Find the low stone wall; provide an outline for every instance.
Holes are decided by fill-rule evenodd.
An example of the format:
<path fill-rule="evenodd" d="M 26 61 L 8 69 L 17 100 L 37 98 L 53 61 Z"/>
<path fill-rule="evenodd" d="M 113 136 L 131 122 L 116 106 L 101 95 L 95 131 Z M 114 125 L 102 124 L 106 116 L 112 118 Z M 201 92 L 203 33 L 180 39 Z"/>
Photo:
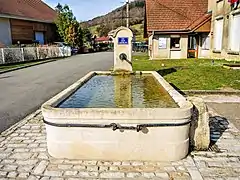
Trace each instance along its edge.
<path fill-rule="evenodd" d="M 54 47 L 28 47 L 24 48 L 1 48 L 0 51 L 0 64 L 9 64 L 14 63 L 31 61 L 38 60 L 42 60 L 52 58 L 62 57 L 66 57 L 71 56 L 71 50 L 70 48 Z"/>

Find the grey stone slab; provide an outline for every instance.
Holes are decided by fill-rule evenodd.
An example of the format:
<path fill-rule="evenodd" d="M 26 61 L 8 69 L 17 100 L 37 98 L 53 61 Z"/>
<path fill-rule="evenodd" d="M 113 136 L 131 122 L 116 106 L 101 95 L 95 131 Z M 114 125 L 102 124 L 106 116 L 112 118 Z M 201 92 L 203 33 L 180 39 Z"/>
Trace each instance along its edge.
<path fill-rule="evenodd" d="M 33 172 L 35 174 L 39 174 L 39 175 L 43 174 L 43 173 L 47 167 L 49 163 L 48 161 L 41 161 L 36 167 Z"/>
<path fill-rule="evenodd" d="M 240 107 L 240 103 L 207 103 L 209 107 L 213 108 L 216 112 L 229 120 L 240 130 L 240 110 L 239 112 Z"/>

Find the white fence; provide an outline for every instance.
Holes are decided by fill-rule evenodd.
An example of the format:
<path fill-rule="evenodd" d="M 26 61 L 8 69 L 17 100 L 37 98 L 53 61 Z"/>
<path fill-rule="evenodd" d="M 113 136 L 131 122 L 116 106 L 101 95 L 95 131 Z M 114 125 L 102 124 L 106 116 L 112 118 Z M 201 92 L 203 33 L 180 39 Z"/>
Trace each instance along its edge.
<path fill-rule="evenodd" d="M 37 60 L 41 60 L 53 58 L 62 57 L 66 57 L 71 56 L 71 48 L 65 47 L 27 47 L 23 48 L 0 48 L 0 64 L 7 64 L 20 62 L 24 62 Z"/>

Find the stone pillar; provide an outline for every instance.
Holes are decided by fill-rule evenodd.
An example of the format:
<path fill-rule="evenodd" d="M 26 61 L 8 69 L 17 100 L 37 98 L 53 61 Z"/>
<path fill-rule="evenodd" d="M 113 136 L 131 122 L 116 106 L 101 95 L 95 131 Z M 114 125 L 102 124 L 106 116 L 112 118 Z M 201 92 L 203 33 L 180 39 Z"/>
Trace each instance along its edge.
<path fill-rule="evenodd" d="M 196 150 L 206 150 L 209 148 L 210 142 L 210 134 L 209 119 L 209 115 L 207 107 L 203 100 L 203 99 L 196 97 L 189 97 L 188 100 L 194 105 L 192 119 L 190 130 L 190 145 Z"/>
<path fill-rule="evenodd" d="M 124 27 L 118 27 L 120 28 L 116 29 L 113 35 L 114 41 L 114 71 L 122 70 L 123 71 L 132 71 L 132 43 L 133 35 L 132 31 L 128 28 Z"/>
<path fill-rule="evenodd" d="M 150 35 L 148 39 L 148 48 L 149 46 L 148 50 L 148 54 L 151 60 L 152 58 L 153 60 L 153 54 L 152 56 L 153 52 L 152 54 L 153 50 L 153 35 Z"/>

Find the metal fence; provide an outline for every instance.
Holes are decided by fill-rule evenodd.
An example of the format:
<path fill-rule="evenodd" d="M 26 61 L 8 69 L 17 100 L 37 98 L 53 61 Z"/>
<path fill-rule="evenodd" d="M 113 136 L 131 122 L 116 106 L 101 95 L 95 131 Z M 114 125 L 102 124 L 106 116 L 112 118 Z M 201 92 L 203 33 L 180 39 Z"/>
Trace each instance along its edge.
<path fill-rule="evenodd" d="M 8 64 L 22 62 L 32 61 L 37 60 L 41 60 L 53 58 L 62 57 L 66 57 L 71 56 L 71 48 L 65 47 L 27 47 L 23 48 L 0 48 L 0 64 Z"/>
<path fill-rule="evenodd" d="M 148 52 L 148 45 L 145 43 L 138 42 L 134 42 L 133 45 L 133 51 L 136 52 Z"/>

